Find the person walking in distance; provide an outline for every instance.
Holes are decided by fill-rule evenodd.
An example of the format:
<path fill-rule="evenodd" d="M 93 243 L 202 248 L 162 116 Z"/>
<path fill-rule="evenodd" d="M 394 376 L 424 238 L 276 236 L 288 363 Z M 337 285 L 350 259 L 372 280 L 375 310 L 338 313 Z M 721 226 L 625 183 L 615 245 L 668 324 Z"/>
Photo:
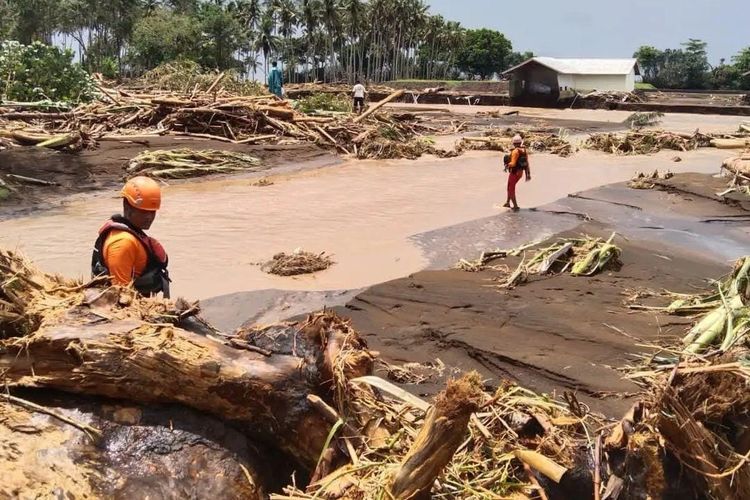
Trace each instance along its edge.
<path fill-rule="evenodd" d="M 365 104 L 366 89 L 358 79 L 353 88 L 353 109 L 355 113 L 360 114 L 363 112 Z"/>
<path fill-rule="evenodd" d="M 283 96 L 283 77 L 281 72 L 278 67 L 278 63 L 275 61 L 272 62 L 272 68 L 268 76 L 268 88 L 270 92 L 280 98 L 284 97 Z"/>
<path fill-rule="evenodd" d="M 518 212 L 519 208 L 516 197 L 516 186 L 525 172 L 527 182 L 531 180 L 529 156 L 527 151 L 523 144 L 523 138 L 519 135 L 515 135 L 512 140 L 513 148 L 510 154 L 505 156 L 505 169 L 508 173 L 507 194 L 506 202 L 503 206 L 511 209 Z"/>

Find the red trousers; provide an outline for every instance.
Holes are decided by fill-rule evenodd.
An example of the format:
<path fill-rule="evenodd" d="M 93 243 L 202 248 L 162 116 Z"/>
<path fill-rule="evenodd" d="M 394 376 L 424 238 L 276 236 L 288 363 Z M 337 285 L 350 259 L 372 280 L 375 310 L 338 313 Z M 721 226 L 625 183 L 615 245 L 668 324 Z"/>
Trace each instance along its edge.
<path fill-rule="evenodd" d="M 515 168 L 517 169 L 512 169 L 508 176 L 507 195 L 509 200 L 515 200 L 516 194 L 516 186 L 523 176 L 523 170 L 519 168 Z"/>

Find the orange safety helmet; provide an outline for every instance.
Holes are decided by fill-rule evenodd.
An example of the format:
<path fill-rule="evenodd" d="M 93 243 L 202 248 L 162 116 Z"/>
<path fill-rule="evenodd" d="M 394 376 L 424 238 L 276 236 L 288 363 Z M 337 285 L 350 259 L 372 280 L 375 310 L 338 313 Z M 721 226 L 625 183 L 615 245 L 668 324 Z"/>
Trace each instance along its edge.
<path fill-rule="evenodd" d="M 121 192 L 122 197 L 126 199 L 131 206 L 138 209 L 148 211 L 155 211 L 159 210 L 161 203 L 161 190 L 159 184 L 154 180 L 148 177 L 142 176 L 138 176 L 127 181 Z"/>

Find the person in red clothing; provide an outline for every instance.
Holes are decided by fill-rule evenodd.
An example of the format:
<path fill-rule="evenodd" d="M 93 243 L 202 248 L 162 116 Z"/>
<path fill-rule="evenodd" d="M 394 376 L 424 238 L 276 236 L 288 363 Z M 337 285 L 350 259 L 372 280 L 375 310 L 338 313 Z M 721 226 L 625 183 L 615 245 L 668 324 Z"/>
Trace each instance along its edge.
<path fill-rule="evenodd" d="M 505 170 L 509 173 L 507 187 L 507 196 L 506 203 L 502 206 L 518 211 L 519 207 L 516 198 L 516 186 L 525 173 L 527 183 L 531 180 L 529 156 L 527 151 L 523 144 L 523 139 L 519 134 L 512 138 L 513 148 L 510 155 L 506 155 Z"/>

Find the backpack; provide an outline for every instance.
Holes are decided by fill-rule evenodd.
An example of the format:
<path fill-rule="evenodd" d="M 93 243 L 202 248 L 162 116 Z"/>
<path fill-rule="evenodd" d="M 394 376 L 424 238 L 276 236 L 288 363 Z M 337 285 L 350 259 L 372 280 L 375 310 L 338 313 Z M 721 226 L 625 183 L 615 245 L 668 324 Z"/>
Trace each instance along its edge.
<path fill-rule="evenodd" d="M 529 166 L 528 154 L 525 148 L 519 148 L 519 157 L 516 166 L 518 168 L 525 170 L 530 167 Z"/>

